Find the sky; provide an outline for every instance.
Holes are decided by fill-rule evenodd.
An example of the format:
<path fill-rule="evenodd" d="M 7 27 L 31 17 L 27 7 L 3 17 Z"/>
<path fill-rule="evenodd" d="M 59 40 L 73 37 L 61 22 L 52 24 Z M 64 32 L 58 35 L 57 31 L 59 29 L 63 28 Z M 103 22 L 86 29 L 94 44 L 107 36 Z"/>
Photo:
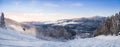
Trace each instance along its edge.
<path fill-rule="evenodd" d="M 101 16 L 110 16 L 120 11 L 120 0 L 0 0 L 0 12 L 4 12 L 5 13 L 5 17 L 10 18 L 19 22 L 30 21 L 52 21 L 62 19 L 78 18 L 85 17 Z"/>

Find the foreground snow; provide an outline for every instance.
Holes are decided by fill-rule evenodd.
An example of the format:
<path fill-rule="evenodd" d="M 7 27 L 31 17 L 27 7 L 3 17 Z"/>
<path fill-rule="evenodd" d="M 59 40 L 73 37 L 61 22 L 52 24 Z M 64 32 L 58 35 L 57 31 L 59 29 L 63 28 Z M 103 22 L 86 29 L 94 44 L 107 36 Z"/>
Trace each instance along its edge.
<path fill-rule="evenodd" d="M 100 36 L 93 38 L 84 38 L 86 39 L 77 38 L 73 40 L 69 40 L 65 42 L 53 41 L 40 40 L 34 37 L 22 34 L 12 30 L 6 29 L 8 30 L 4 29 L 1 29 L 0 27 L 0 47 L 120 47 L 120 36 Z"/>

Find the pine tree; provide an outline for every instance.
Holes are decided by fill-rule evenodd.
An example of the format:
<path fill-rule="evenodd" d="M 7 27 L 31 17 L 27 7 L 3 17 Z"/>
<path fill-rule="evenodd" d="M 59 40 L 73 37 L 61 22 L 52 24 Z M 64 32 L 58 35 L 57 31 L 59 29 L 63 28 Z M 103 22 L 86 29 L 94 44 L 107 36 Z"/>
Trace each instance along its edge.
<path fill-rule="evenodd" d="M 115 36 L 119 35 L 120 29 L 120 12 L 118 13 L 117 13 L 113 16 L 107 18 L 105 22 L 104 22 L 102 26 L 101 26 L 95 31 L 94 36 L 103 35 L 117 35 Z"/>
<path fill-rule="evenodd" d="M 5 23 L 4 14 L 2 11 L 0 19 L 0 27 L 5 27 Z"/>
<path fill-rule="evenodd" d="M 120 11 L 119 14 L 120 16 Z"/>

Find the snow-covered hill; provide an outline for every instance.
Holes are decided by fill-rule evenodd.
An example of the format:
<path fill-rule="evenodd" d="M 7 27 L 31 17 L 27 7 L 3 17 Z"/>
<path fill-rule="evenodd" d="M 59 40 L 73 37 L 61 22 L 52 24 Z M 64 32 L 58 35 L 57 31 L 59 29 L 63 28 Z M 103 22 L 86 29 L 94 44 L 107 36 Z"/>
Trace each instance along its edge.
<path fill-rule="evenodd" d="M 83 39 L 81 38 L 77 38 L 73 40 L 69 40 L 65 42 L 55 41 L 51 41 L 41 40 L 36 38 L 32 36 L 26 35 L 18 32 L 10 29 L 6 29 L 0 28 L 0 47 L 120 47 L 120 36 L 99 36 L 92 38 L 87 38 Z"/>

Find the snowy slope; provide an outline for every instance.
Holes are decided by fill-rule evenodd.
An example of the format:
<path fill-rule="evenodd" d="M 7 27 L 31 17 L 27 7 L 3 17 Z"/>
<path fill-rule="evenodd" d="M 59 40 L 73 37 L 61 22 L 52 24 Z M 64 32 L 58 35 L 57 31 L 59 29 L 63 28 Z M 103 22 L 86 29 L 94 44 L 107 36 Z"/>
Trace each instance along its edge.
<path fill-rule="evenodd" d="M 53 41 L 40 40 L 34 37 L 27 35 L 22 34 L 12 30 L 8 29 L 4 29 L 0 28 L 0 47 L 120 47 L 120 36 L 100 36 L 93 38 L 84 38 L 86 39 L 77 38 L 73 40 L 69 40 L 65 42 Z"/>

